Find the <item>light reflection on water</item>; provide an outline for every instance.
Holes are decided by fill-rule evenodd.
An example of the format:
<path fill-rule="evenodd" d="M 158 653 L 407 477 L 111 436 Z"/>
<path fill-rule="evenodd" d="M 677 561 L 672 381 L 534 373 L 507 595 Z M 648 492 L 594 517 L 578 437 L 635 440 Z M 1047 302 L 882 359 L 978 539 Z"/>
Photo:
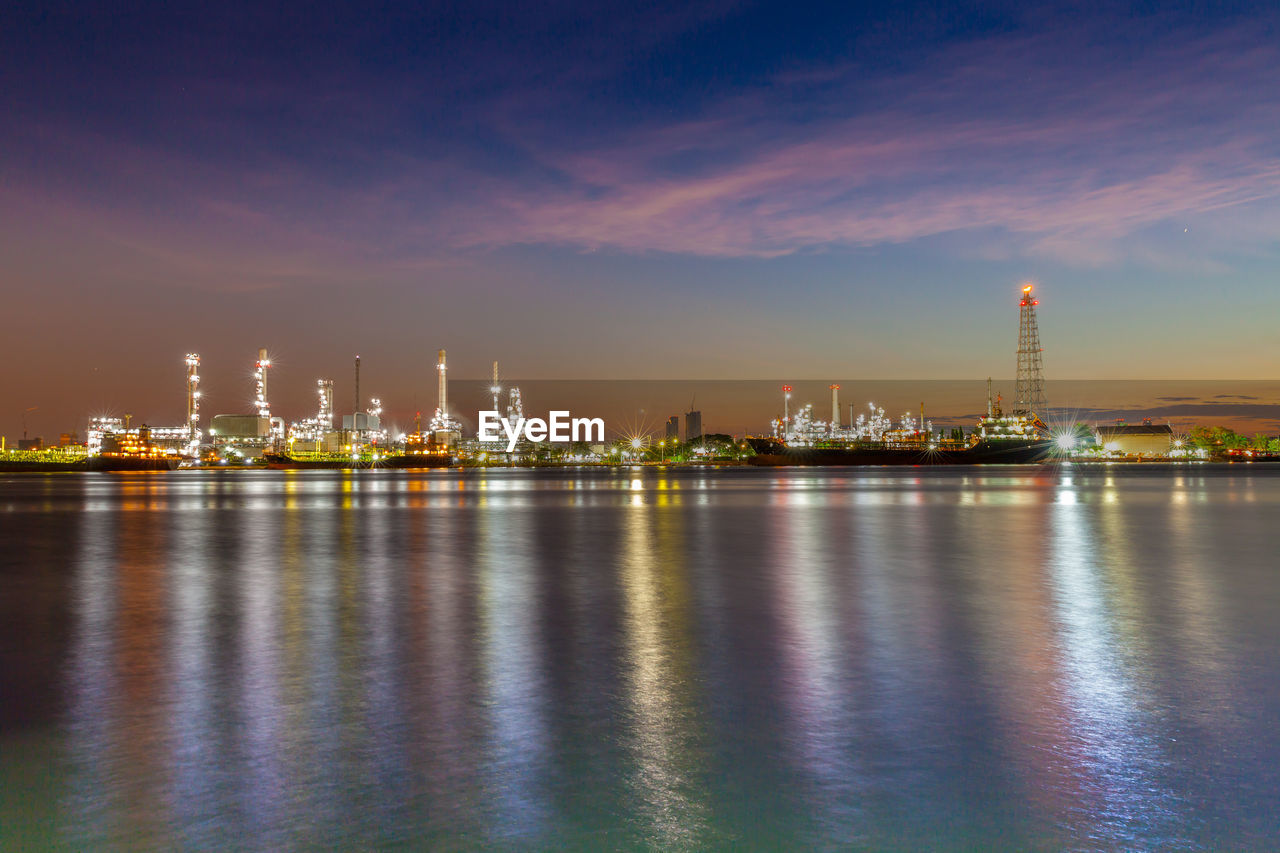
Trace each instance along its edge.
<path fill-rule="evenodd" d="M 624 739 L 632 760 L 627 782 L 633 804 L 637 835 L 664 849 L 692 846 L 705 835 L 707 813 L 697 759 L 701 731 L 695 706 L 702 697 L 691 671 L 689 578 L 679 571 L 683 551 L 678 530 L 670 513 L 654 518 L 633 495 L 625 517 L 621 584 L 624 603 L 623 621 L 625 713 Z M 632 479 L 629 488 L 633 492 L 643 487 L 642 480 Z"/>
<path fill-rule="evenodd" d="M 37 743 L 51 785 L 35 793 L 49 823 L 6 810 L 0 834 L 4 846 L 254 846 L 638 847 L 1276 847 L 1280 803 L 1280 627 L 1272 526 L 1280 500 L 1280 473 L 1262 469 L 1064 469 L 376 472 L 285 472 L 5 478 L 1 515 L 6 593 L 3 663 L 20 690 L 5 690 L 0 746 Z M 6 789 L 30 770 L 0 749 Z"/>
<path fill-rule="evenodd" d="M 544 648 L 538 629 L 537 554 L 527 510 L 510 511 L 506 504 L 508 511 L 485 512 L 477 519 L 477 577 L 482 657 L 482 699 L 489 732 L 485 757 L 486 789 L 495 795 L 494 812 L 502 817 L 488 827 L 496 840 L 532 843 L 546 836 L 549 817 L 547 768 L 549 747 L 547 734 L 548 694 L 541 656 Z"/>
<path fill-rule="evenodd" d="M 1114 612 L 1126 592 L 1132 567 L 1128 543 L 1114 527 L 1119 523 L 1115 506 L 1109 502 L 1101 514 L 1107 545 L 1098 542 L 1080 505 L 1061 503 L 1052 509 L 1049 565 L 1057 637 L 1058 669 L 1062 674 L 1066 718 L 1060 721 L 1070 739 L 1058 741 L 1066 747 L 1081 806 L 1095 816 L 1101 834 L 1136 843 L 1128 828 L 1142 821 L 1144 832 L 1163 837 L 1165 821 L 1177 811 L 1170 794 L 1152 775 L 1161 761 L 1158 726 L 1143 725 L 1143 714 L 1150 705 L 1120 654 L 1144 640 L 1141 636 L 1120 637 L 1132 626 Z M 1110 586 L 1103 580 L 1104 571 L 1114 579 Z"/>

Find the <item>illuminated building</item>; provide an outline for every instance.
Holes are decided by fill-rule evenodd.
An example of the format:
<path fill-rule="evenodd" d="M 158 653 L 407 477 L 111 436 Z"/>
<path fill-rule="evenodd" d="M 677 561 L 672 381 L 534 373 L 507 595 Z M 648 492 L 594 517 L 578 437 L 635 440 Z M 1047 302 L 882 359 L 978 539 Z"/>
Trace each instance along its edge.
<path fill-rule="evenodd" d="M 259 457 L 265 449 L 284 443 L 285 425 L 283 418 L 271 416 L 268 398 L 267 376 L 271 363 L 265 348 L 261 348 L 254 372 L 256 394 L 255 401 L 256 414 L 245 415 L 235 414 L 222 414 L 214 416 L 210 425 L 209 434 L 214 447 L 238 456 Z"/>
<path fill-rule="evenodd" d="M 318 409 L 316 416 L 289 424 L 288 437 L 291 449 L 318 452 L 337 450 L 341 443 L 341 437 L 333 429 L 333 392 L 334 382 L 330 379 L 317 379 Z"/>
<path fill-rule="evenodd" d="M 108 435 L 123 430 L 124 426 L 124 421 L 118 417 L 91 417 L 88 426 L 86 436 L 86 444 L 88 455 L 95 456 L 101 453 L 104 439 Z"/>
<path fill-rule="evenodd" d="M 149 447 L 153 446 L 163 453 L 175 452 L 194 457 L 198 455 L 203 436 L 199 424 L 199 410 L 201 394 L 199 390 L 199 374 L 200 356 L 195 353 L 187 353 L 184 360 L 186 381 L 186 420 L 181 426 L 130 428 L 122 419 L 113 417 L 95 417 L 90 419 L 86 435 L 86 449 L 90 458 L 106 453 L 114 453 L 116 448 L 123 442 L 132 446 L 140 441 Z M 145 439 L 141 437 L 140 429 L 146 429 Z"/>
<path fill-rule="evenodd" d="M 784 386 L 784 416 L 772 422 L 774 436 L 792 446 L 826 446 L 857 443 L 882 443 L 892 446 L 922 443 L 932 435 L 932 424 L 924 420 L 923 415 L 917 420 L 908 412 L 895 424 L 882 407 L 869 403 L 867 412 L 854 417 L 851 408 L 851 424 L 845 428 L 838 420 L 826 421 L 815 415 L 813 404 L 808 403 L 798 408 L 793 416 L 789 413 L 792 386 Z M 833 415 L 838 416 L 838 401 L 833 392 Z"/>
<path fill-rule="evenodd" d="M 233 445 L 260 450 L 271 442 L 272 434 L 272 419 L 251 415 L 220 414 L 213 417 L 209 431 L 210 436 L 215 446 Z"/>
<path fill-rule="evenodd" d="M 1173 446 L 1174 436 L 1173 427 L 1169 424 L 1153 424 L 1150 419 L 1146 419 L 1140 424 L 1130 424 L 1118 423 L 1094 428 L 1097 444 L 1106 451 L 1131 456 L 1149 457 L 1154 456 L 1162 457 L 1168 456 Z"/>
<path fill-rule="evenodd" d="M 522 403 L 521 390 L 514 386 L 509 389 L 508 402 L 507 417 L 514 422 L 524 417 L 524 412 Z"/>
<path fill-rule="evenodd" d="M 364 412 L 360 412 L 360 355 L 355 357 L 355 408 L 352 415 L 344 415 L 342 419 L 342 442 L 354 451 L 367 445 L 386 446 L 389 438 L 381 423 L 382 406 L 379 398 L 371 398 L 370 405 Z"/>

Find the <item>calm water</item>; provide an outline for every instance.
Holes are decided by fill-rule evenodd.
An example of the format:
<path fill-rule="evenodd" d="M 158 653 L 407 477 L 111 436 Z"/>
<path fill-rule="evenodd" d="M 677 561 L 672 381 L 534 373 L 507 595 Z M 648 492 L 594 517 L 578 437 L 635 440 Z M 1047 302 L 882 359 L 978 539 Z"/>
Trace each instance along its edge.
<path fill-rule="evenodd" d="M 243 472 L 0 477 L 0 788 L 0 846 L 293 848 L 323 846 L 562 848 L 1280 848 L 1280 470 L 1236 468 L 842 469 L 790 471 Z"/>

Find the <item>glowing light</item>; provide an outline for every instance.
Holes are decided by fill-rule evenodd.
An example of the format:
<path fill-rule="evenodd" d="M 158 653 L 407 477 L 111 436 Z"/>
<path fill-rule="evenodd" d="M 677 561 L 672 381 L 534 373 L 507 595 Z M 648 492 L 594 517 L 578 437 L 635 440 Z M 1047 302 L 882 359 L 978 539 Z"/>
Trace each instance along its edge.
<path fill-rule="evenodd" d="M 185 362 L 187 369 L 187 435 L 186 452 L 192 456 L 198 455 L 202 436 L 199 426 L 199 405 L 202 393 L 198 390 L 200 379 L 198 372 L 201 357 L 196 353 L 188 353 L 185 357 Z"/>
<path fill-rule="evenodd" d="M 1062 433 L 1055 438 L 1055 443 L 1058 448 L 1064 451 L 1069 451 L 1076 448 L 1078 441 L 1075 433 Z"/>
<path fill-rule="evenodd" d="M 267 356 L 265 348 L 259 350 L 259 358 L 255 366 L 254 374 L 256 386 L 256 398 L 255 403 L 259 418 L 271 418 L 270 407 L 267 397 L 267 375 L 271 362 Z"/>

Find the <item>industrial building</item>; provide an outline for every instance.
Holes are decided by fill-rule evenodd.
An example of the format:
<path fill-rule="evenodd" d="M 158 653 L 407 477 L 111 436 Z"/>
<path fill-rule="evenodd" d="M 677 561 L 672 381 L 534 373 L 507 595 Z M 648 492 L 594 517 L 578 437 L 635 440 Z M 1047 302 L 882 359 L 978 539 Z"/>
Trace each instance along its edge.
<path fill-rule="evenodd" d="M 1174 439 L 1173 429 L 1170 424 L 1153 424 L 1149 418 L 1138 424 L 1126 424 L 1121 422 L 1111 425 L 1095 427 L 1095 435 L 1098 446 L 1109 452 L 1132 456 L 1148 457 L 1167 456 L 1172 448 Z"/>
<path fill-rule="evenodd" d="M 200 378 L 198 374 L 200 355 L 189 352 L 184 358 L 186 381 L 186 420 L 181 426 L 159 427 L 132 427 L 130 423 L 131 415 L 126 415 L 124 419 L 105 416 L 91 417 L 86 434 L 87 455 L 94 457 L 104 452 L 113 453 L 126 445 L 144 444 L 166 452 L 197 456 L 203 435 L 199 427 L 199 412 L 201 393 L 198 389 Z"/>
<path fill-rule="evenodd" d="M 283 418 L 272 416 L 268 395 L 268 374 L 271 364 L 266 348 L 261 348 L 254 369 L 255 389 L 254 414 L 220 414 L 213 417 L 210 424 L 209 434 L 213 447 L 233 449 L 242 456 L 257 457 L 275 444 L 283 442 L 285 435 L 285 423 Z M 198 424 L 198 406 L 193 410 L 190 401 L 188 408 L 193 425 Z M 194 389 L 194 385 L 189 382 L 189 389 Z"/>
<path fill-rule="evenodd" d="M 213 417 L 209 429 L 209 435 L 215 447 L 230 445 L 256 448 L 259 452 L 272 442 L 272 418 L 253 415 L 220 414 Z"/>
<path fill-rule="evenodd" d="M 678 443 L 680 431 L 678 415 L 673 415 L 666 420 L 665 440 L 672 441 Z"/>

